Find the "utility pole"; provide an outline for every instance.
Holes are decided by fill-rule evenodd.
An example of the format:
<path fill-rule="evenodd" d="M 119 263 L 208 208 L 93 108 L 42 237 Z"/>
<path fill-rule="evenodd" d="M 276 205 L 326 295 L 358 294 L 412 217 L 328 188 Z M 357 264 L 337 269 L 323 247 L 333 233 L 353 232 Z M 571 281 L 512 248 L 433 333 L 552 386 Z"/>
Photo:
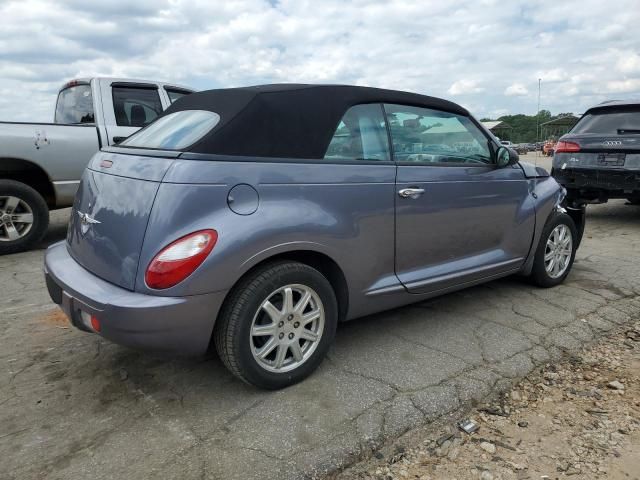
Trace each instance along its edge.
<path fill-rule="evenodd" d="M 539 128 L 540 120 L 539 116 L 540 110 L 541 88 L 541 78 L 539 78 L 538 81 L 538 97 L 537 108 L 536 117 L 537 121 L 536 130 L 536 142 L 540 142 L 539 133 L 540 135 Z"/>

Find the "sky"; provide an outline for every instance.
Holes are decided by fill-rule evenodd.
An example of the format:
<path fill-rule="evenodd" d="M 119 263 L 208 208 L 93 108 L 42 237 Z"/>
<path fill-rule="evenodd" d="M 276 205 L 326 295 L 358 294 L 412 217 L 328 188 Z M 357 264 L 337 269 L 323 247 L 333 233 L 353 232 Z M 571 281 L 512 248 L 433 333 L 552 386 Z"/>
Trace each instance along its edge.
<path fill-rule="evenodd" d="M 0 120 L 29 121 L 52 121 L 57 92 L 63 83 L 75 77 L 116 76 L 168 81 L 202 89 L 273 83 L 343 83 L 405 90 L 446 98 L 465 106 L 478 118 L 537 112 L 538 78 L 542 78 L 541 107 L 554 113 L 579 112 L 606 99 L 640 98 L 640 0 L 435 0 L 410 1 L 342 0 L 307 1 L 303 0 L 0 0 Z"/>

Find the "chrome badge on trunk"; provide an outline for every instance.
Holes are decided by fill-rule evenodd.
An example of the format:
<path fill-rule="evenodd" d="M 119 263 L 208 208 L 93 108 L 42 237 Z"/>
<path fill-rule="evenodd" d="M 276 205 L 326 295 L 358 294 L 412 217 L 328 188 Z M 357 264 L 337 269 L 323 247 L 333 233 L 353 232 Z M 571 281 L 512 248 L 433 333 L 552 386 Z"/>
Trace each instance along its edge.
<path fill-rule="evenodd" d="M 97 220 L 96 220 L 86 213 L 80 212 L 82 211 L 77 211 L 77 213 L 80 219 L 81 223 L 81 231 L 83 235 L 86 234 L 86 233 L 92 224 L 100 224 L 101 222 Z"/>

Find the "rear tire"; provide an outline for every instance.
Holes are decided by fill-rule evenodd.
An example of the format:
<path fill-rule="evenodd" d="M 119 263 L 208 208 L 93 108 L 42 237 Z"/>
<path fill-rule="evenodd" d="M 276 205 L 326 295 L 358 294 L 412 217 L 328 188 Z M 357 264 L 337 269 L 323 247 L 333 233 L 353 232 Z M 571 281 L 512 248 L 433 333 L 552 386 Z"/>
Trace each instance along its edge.
<path fill-rule="evenodd" d="M 536 252 L 530 280 L 539 287 L 548 288 L 558 285 L 564 281 L 571 269 L 574 261 L 578 243 L 578 233 L 573 219 L 567 213 L 554 213 L 546 222 Z"/>
<path fill-rule="evenodd" d="M 49 213 L 47 205 L 42 196 L 34 189 L 22 183 L 11 180 L 0 180 L 0 255 L 15 253 L 26 250 L 31 248 L 43 238 L 49 225 Z"/>
<path fill-rule="evenodd" d="M 334 338 L 338 316 L 338 308 L 335 293 L 329 281 L 318 271 L 308 265 L 296 262 L 283 261 L 269 264 L 251 273 L 234 288 L 225 302 L 214 328 L 214 341 L 217 352 L 225 365 L 235 376 L 248 383 L 264 389 L 280 389 L 303 380 L 319 366 Z"/>

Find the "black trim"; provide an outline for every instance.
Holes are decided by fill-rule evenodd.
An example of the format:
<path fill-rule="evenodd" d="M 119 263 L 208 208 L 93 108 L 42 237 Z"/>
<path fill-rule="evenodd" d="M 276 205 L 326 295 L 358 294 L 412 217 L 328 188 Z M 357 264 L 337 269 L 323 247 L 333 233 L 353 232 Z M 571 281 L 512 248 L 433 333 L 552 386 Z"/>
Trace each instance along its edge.
<path fill-rule="evenodd" d="M 138 148 L 127 147 L 108 146 L 100 149 L 104 152 L 128 155 L 171 158 L 178 158 L 182 152 L 177 151 L 154 149 L 142 149 Z"/>
<path fill-rule="evenodd" d="M 389 151 L 391 160 L 395 162 L 395 155 L 392 136 L 385 107 L 384 108 L 384 103 L 379 103 L 382 110 L 384 122 L 385 124 L 385 128 L 387 132 L 387 138 Z"/>
<path fill-rule="evenodd" d="M 187 95 L 193 93 L 195 93 L 195 91 L 184 88 L 168 86 L 164 85 L 166 86 L 163 87 L 165 91 L 169 92 L 170 91 L 180 93 Z"/>
<path fill-rule="evenodd" d="M 240 156 L 221 154 L 210 154 L 187 152 L 181 152 L 173 151 L 173 153 L 178 153 L 180 159 L 188 160 L 209 161 L 239 162 L 256 163 L 294 163 L 325 165 L 395 165 L 394 161 L 366 160 L 357 160 L 331 161 L 322 159 L 300 158 L 272 157 Z"/>
<path fill-rule="evenodd" d="M 465 163 L 457 162 L 405 162 L 399 161 L 395 163 L 399 166 L 406 166 L 427 167 L 431 166 L 436 167 L 444 167 L 467 168 L 486 168 L 494 170 L 499 168 L 497 165 L 493 164 Z"/>
<path fill-rule="evenodd" d="M 159 89 L 158 85 L 154 84 L 147 83 L 125 82 L 112 82 L 111 85 L 112 88 L 133 88 L 153 90 L 157 90 Z"/>

